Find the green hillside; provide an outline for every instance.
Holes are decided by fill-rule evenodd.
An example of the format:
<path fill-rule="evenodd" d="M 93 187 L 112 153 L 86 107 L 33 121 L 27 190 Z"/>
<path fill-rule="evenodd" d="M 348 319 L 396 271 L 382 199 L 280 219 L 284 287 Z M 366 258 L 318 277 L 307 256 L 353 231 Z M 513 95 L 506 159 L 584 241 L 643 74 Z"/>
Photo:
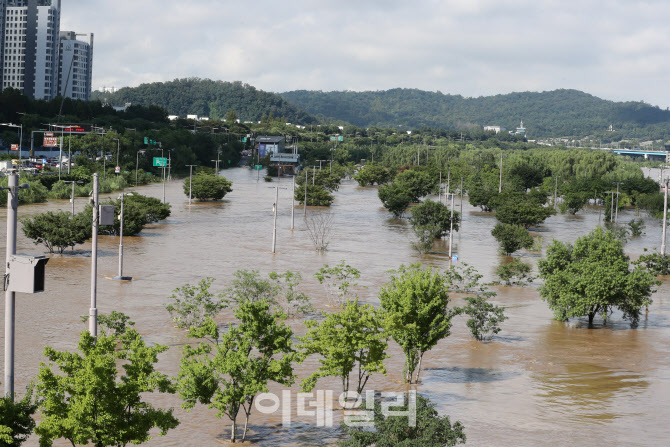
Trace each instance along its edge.
<path fill-rule="evenodd" d="M 250 85 L 239 82 L 226 82 L 195 78 L 187 78 L 170 81 L 145 84 L 131 88 L 127 87 L 111 93 L 94 92 L 93 97 L 114 106 L 121 106 L 127 103 L 147 106 L 154 105 L 166 109 L 170 115 L 178 115 L 185 118 L 187 114 L 195 114 L 216 119 L 224 118 L 228 110 L 234 110 L 241 121 L 259 121 L 263 115 L 272 114 L 275 118 L 283 117 L 289 122 L 302 124 L 316 122 L 314 118 L 285 100 L 279 95 L 259 90 Z"/>
<path fill-rule="evenodd" d="M 498 125 L 511 129 L 516 128 L 522 119 L 530 137 L 546 137 L 600 135 L 605 139 L 638 138 L 670 138 L 670 111 L 660 109 L 642 102 L 616 102 L 604 100 L 576 90 L 557 90 L 538 93 L 528 92 L 473 98 L 414 89 L 393 89 L 385 91 L 370 91 L 362 92 L 342 91 L 328 92 L 300 90 L 282 93 L 283 98 L 321 119 L 347 122 L 362 127 L 373 126 L 411 128 L 427 127 L 450 129 L 460 129 L 490 125 Z M 617 132 L 605 132 L 611 123 Z"/>

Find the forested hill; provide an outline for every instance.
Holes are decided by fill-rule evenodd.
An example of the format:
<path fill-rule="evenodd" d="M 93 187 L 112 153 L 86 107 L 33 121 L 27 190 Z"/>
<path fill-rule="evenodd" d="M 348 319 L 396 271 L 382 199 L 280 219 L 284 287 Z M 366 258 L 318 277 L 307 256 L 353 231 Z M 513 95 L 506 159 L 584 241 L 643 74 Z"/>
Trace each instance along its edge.
<path fill-rule="evenodd" d="M 499 125 L 513 131 L 523 121 L 530 137 L 604 135 L 611 123 L 616 131 L 613 139 L 630 138 L 670 138 L 670 111 L 660 109 L 642 102 L 616 102 L 604 100 L 577 90 L 557 90 L 538 93 L 528 92 L 473 98 L 412 89 L 393 89 L 385 91 L 352 92 L 292 91 L 281 94 L 285 99 L 318 118 L 347 122 L 361 127 L 373 126 L 411 128 L 427 127 L 450 129 Z"/>
<path fill-rule="evenodd" d="M 126 103 L 148 106 L 153 105 L 159 106 L 167 110 L 169 114 L 185 118 L 187 114 L 195 114 L 216 119 L 223 119 L 229 110 L 234 110 L 240 120 L 259 121 L 262 117 L 271 113 L 276 118 L 284 117 L 288 122 L 306 124 L 316 122 L 315 118 L 286 101 L 279 95 L 259 90 L 252 86 L 238 82 L 213 81 L 208 79 L 187 78 L 164 82 L 144 84 L 137 87 L 122 88 L 113 93 L 94 92 L 93 97 L 114 106 L 122 106 Z"/>

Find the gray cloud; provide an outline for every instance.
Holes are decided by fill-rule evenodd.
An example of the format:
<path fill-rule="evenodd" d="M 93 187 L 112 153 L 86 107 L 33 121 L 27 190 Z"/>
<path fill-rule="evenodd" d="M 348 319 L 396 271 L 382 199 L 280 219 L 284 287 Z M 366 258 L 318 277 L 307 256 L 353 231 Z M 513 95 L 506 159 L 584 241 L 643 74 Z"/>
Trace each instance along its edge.
<path fill-rule="evenodd" d="M 664 107 L 670 106 L 670 94 L 665 87 L 670 69 L 670 28 L 665 24 L 670 14 L 670 2 L 649 0 L 643 2 L 587 0 L 418 0 L 412 3 L 393 0 L 300 0 L 289 2 L 256 1 L 244 2 L 201 0 L 143 0 L 137 1 L 63 0 L 62 28 L 95 33 L 94 87 L 118 87 L 191 76 L 245 82 L 270 92 L 298 89 L 339 90 L 376 90 L 404 86 L 474 97 L 516 91 L 576 88 L 612 100 L 641 100 Z"/>

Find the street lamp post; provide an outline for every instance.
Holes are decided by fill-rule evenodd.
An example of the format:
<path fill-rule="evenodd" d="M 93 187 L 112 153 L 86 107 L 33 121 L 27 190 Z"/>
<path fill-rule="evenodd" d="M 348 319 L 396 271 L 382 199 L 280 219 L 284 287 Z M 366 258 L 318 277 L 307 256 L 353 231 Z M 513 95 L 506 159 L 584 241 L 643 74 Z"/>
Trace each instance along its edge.
<path fill-rule="evenodd" d="M 215 162 L 215 176 L 218 177 L 219 169 L 220 158 L 221 150 L 217 150 L 217 158 L 216 160 L 212 160 L 210 161 Z"/>
<path fill-rule="evenodd" d="M 92 192 L 93 196 L 93 201 L 92 205 L 93 209 L 92 230 L 92 253 L 91 257 L 92 261 L 91 266 L 91 300 L 89 312 L 89 331 L 92 337 L 97 338 L 97 295 L 97 251 L 98 229 L 99 210 L 98 206 L 99 174 L 94 172 L 93 177 L 93 188 Z"/>
<path fill-rule="evenodd" d="M 121 280 L 128 281 L 132 280 L 132 276 L 123 276 L 123 233 L 124 211 L 124 199 L 125 195 L 133 195 L 132 191 L 128 193 L 122 192 L 119 197 L 120 201 L 120 212 L 119 217 L 120 221 L 119 242 L 119 260 L 118 275 L 112 279 L 117 280 Z"/>
<path fill-rule="evenodd" d="M 80 184 L 84 183 L 80 180 L 81 181 L 64 181 L 64 183 L 71 183 L 72 185 L 71 199 L 72 209 L 72 215 L 74 218 L 75 212 L 75 184 Z"/>
<path fill-rule="evenodd" d="M 12 123 L 0 123 L 0 126 L 13 127 L 14 127 L 19 129 L 19 146 L 19 173 L 20 171 L 20 167 L 22 156 L 22 124 L 17 125 Z"/>
<path fill-rule="evenodd" d="M 15 347 L 15 292 L 7 290 L 5 296 L 5 341 L 4 360 L 5 364 L 4 379 L 5 395 L 13 399 L 14 393 L 14 369 Z M 8 189 L 7 212 L 6 266 L 8 266 L 10 261 L 11 256 L 16 254 L 17 226 L 18 190 L 29 188 L 28 184 L 18 185 L 18 175 L 12 173 L 8 177 L 8 186 L 3 189 Z"/>
<path fill-rule="evenodd" d="M 138 184 L 138 178 L 139 160 L 139 154 L 146 152 L 143 150 L 138 150 L 136 158 L 136 181 L 135 185 L 137 188 Z"/>
<path fill-rule="evenodd" d="M 666 236 L 667 216 L 668 194 L 668 187 L 670 182 L 668 178 L 665 180 L 664 203 L 663 217 L 662 232 L 662 236 L 661 255 L 664 256 L 666 249 Z"/>
<path fill-rule="evenodd" d="M 198 165 L 186 165 L 190 168 L 189 183 L 189 206 L 191 205 L 192 201 L 192 168 Z"/>
<path fill-rule="evenodd" d="M 117 154 L 116 167 L 117 167 L 121 166 L 119 164 L 120 143 L 120 139 L 112 139 L 117 141 Z"/>

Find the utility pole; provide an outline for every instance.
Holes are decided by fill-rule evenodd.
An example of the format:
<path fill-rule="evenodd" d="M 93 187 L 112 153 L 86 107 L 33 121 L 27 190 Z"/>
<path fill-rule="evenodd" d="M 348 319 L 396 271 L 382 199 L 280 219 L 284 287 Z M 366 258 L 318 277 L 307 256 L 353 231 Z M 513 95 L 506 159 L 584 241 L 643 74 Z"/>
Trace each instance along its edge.
<path fill-rule="evenodd" d="M 448 168 L 448 172 L 447 189 L 445 195 L 445 201 L 447 205 L 448 205 L 450 190 L 450 167 Z"/>
<path fill-rule="evenodd" d="M 97 338 L 97 310 L 96 303 L 97 281 L 97 252 L 98 230 L 99 209 L 98 206 L 99 173 L 95 173 L 93 176 L 93 210 L 92 233 L 91 278 L 91 306 L 89 310 L 89 333 L 95 338 Z"/>
<path fill-rule="evenodd" d="M 305 169 L 305 181 L 304 186 L 305 190 L 304 205 L 304 216 L 306 219 L 307 209 L 307 189 L 308 175 L 308 171 L 309 170 Z"/>
<path fill-rule="evenodd" d="M 198 165 L 186 165 L 190 168 L 189 183 L 189 206 L 191 205 L 192 201 L 192 168 Z"/>
<path fill-rule="evenodd" d="M 501 150 L 500 163 L 500 171 L 499 190 L 499 194 L 501 194 L 502 190 L 502 178 L 503 160 L 503 154 Z"/>
<path fill-rule="evenodd" d="M 557 206 L 557 180 L 559 176 L 560 175 L 556 175 L 555 178 L 555 184 L 554 201 L 554 208 L 558 207 Z"/>
<path fill-rule="evenodd" d="M 5 364 L 4 379 L 4 395 L 13 399 L 14 395 L 14 382 L 15 332 L 14 328 L 15 322 L 15 292 L 7 290 L 5 294 L 5 343 L 4 360 Z M 6 258 L 6 266 L 8 266 L 11 256 L 16 254 L 17 224 L 18 192 L 18 176 L 15 174 L 10 174 L 8 178 L 8 185 L 7 227 Z"/>
<path fill-rule="evenodd" d="M 440 170 L 439 179 L 438 196 L 438 202 L 442 203 L 441 202 L 441 197 L 442 179 L 442 173 Z"/>
<path fill-rule="evenodd" d="M 221 152 L 219 149 L 217 152 L 217 158 L 216 160 L 212 160 L 210 161 L 215 162 L 215 176 L 218 177 L 219 170 L 220 156 Z"/>
<path fill-rule="evenodd" d="M 313 165 L 313 186 L 315 185 L 316 169 L 315 165 L 314 167 Z"/>
<path fill-rule="evenodd" d="M 322 168 L 322 162 L 325 161 L 330 161 L 328 160 L 315 160 L 319 162 L 319 170 L 323 169 Z M 331 166 L 331 173 L 332 171 L 332 164 Z"/>
<path fill-rule="evenodd" d="M 119 217 L 120 221 L 119 244 L 119 258 L 118 275 L 112 279 L 116 280 L 125 280 L 127 281 L 132 280 L 132 277 L 123 275 L 123 233 L 124 211 L 124 199 L 126 194 L 123 191 L 120 196 L 120 212 Z M 128 195 L 133 195 L 132 192 Z"/>
<path fill-rule="evenodd" d="M 667 216 L 668 194 L 668 187 L 670 182 L 667 178 L 665 182 L 664 203 L 663 219 L 662 228 L 662 236 L 661 255 L 664 256 L 666 249 L 666 236 Z"/>
<path fill-rule="evenodd" d="M 615 217 L 615 221 L 614 219 L 615 225 L 618 221 L 618 212 L 619 194 L 619 185 L 623 182 L 615 182 L 617 186 L 617 189 L 616 193 L 617 195 L 616 200 Z"/>
<path fill-rule="evenodd" d="M 460 221 L 462 227 L 463 215 L 463 178 L 461 175 L 460 194 Z"/>
<path fill-rule="evenodd" d="M 278 197 L 278 193 L 279 187 L 277 186 L 274 188 L 276 189 L 276 193 L 275 202 L 273 208 L 274 215 L 273 220 L 273 232 L 272 249 L 272 253 L 276 253 L 276 225 L 277 217 Z"/>
<path fill-rule="evenodd" d="M 294 230 L 294 226 L 295 196 L 295 174 L 293 177 L 292 190 L 291 219 L 291 230 Z"/>
<path fill-rule="evenodd" d="M 450 262 L 451 264 L 452 255 L 452 251 L 453 231 L 453 211 L 454 206 L 453 202 L 454 198 L 452 193 L 451 195 L 451 199 L 452 203 L 451 206 L 450 225 L 449 246 L 449 256 Z"/>

